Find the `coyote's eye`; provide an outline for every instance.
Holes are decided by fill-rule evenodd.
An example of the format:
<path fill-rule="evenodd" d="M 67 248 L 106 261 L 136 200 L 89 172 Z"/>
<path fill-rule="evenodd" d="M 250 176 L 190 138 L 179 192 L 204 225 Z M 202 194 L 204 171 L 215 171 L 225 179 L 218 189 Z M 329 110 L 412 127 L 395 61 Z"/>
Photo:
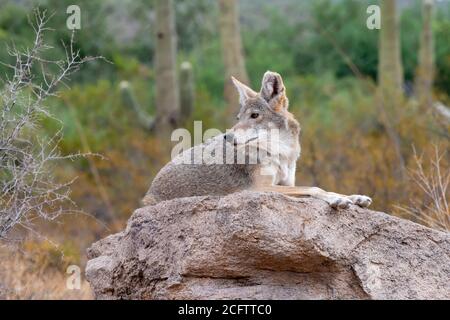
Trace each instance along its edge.
<path fill-rule="evenodd" d="M 257 113 L 252 113 L 251 116 L 252 119 L 255 119 L 259 117 L 259 114 Z"/>

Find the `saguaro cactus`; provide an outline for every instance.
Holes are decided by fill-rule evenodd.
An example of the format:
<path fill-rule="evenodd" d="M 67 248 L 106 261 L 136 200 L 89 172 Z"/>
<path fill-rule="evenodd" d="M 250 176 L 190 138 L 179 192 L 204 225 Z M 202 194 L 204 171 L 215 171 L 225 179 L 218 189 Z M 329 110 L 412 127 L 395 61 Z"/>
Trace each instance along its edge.
<path fill-rule="evenodd" d="M 434 42 L 432 29 L 433 11 L 433 0 L 423 0 L 422 11 L 422 29 L 420 41 L 419 62 L 416 79 L 416 89 L 419 102 L 422 107 L 430 108 L 433 104 L 432 89 L 434 77 Z"/>
<path fill-rule="evenodd" d="M 155 125 L 159 131 L 162 129 L 167 129 L 176 126 L 180 116 L 179 97 L 179 92 L 177 75 L 176 54 L 177 50 L 176 41 L 175 19 L 172 0 L 155 0 L 156 10 L 156 30 L 155 34 L 156 42 L 155 62 L 156 96 L 156 121 Z"/>
<path fill-rule="evenodd" d="M 128 81 L 122 81 L 119 85 L 123 103 L 127 107 L 133 110 L 136 116 L 138 122 L 141 127 L 147 130 L 152 130 L 155 124 L 155 118 L 147 113 L 141 106 L 137 100 L 131 87 Z"/>
<path fill-rule="evenodd" d="M 380 89 L 385 100 L 395 101 L 402 96 L 403 84 L 403 69 L 401 57 L 399 18 L 397 12 L 397 0 L 381 0 L 381 19 L 382 23 L 380 32 L 379 55 L 379 72 L 378 76 Z"/>
<path fill-rule="evenodd" d="M 378 87 L 378 103 L 382 112 L 382 120 L 384 124 L 388 135 L 396 154 L 398 161 L 398 165 L 396 170 L 396 174 L 399 178 L 403 177 L 405 169 L 405 162 L 401 150 L 401 139 L 397 131 L 397 126 L 400 115 L 399 108 L 402 102 L 403 96 L 403 69 L 401 57 L 401 52 L 399 22 L 399 18 L 397 12 L 397 0 L 381 0 L 381 25 L 379 45 Z"/>
<path fill-rule="evenodd" d="M 240 29 L 239 14 L 237 0 L 219 0 L 220 12 L 220 28 L 222 47 L 222 51 L 225 69 L 225 84 L 224 93 L 225 99 L 228 105 L 228 110 L 231 116 L 237 114 L 238 98 L 237 93 L 233 86 L 231 79 L 231 75 L 235 77 L 245 84 L 249 85 L 249 78 L 245 66 L 245 61 L 242 47 L 242 43 Z"/>
<path fill-rule="evenodd" d="M 176 118 L 180 121 L 183 121 L 189 118 L 193 112 L 195 99 L 195 90 L 193 70 L 192 66 L 190 62 L 185 61 L 181 64 L 180 71 L 180 111 Z M 145 130 L 152 131 L 157 125 L 157 115 L 152 115 L 147 112 L 138 101 L 131 86 L 128 81 L 122 81 L 119 86 L 123 105 L 134 112 L 138 124 Z"/>
<path fill-rule="evenodd" d="M 191 115 L 193 111 L 194 106 L 195 92 L 194 78 L 193 71 L 191 63 L 187 62 L 182 62 L 180 70 L 180 98 L 181 116 L 182 120 L 188 119 Z"/>

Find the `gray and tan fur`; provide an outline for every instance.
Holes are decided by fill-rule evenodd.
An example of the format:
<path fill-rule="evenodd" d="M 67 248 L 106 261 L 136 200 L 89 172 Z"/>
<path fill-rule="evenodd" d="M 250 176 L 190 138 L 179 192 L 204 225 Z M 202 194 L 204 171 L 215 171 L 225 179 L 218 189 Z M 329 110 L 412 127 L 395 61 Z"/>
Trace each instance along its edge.
<path fill-rule="evenodd" d="M 352 203 L 364 207 L 371 205 L 371 200 L 368 196 L 356 195 L 348 196 L 326 191 L 316 187 L 301 187 L 295 186 L 296 163 L 300 156 L 300 126 L 298 122 L 288 110 L 289 103 L 282 77 L 277 73 L 268 71 L 264 75 L 260 92 L 254 91 L 234 78 L 233 81 L 239 93 L 241 107 L 236 125 L 224 135 L 218 136 L 177 156 L 158 173 L 142 202 L 147 205 L 176 198 L 209 195 L 224 195 L 244 190 L 252 190 L 264 192 L 278 192 L 291 196 L 309 196 L 326 201 L 332 208 L 346 208 Z M 227 164 L 199 164 L 187 163 L 180 160 L 187 155 L 193 157 L 212 144 L 221 144 L 232 147 L 233 152 L 256 146 L 273 129 L 278 129 L 277 141 L 271 141 L 278 146 L 274 149 L 268 148 L 268 156 L 255 162 L 250 162 Z"/>

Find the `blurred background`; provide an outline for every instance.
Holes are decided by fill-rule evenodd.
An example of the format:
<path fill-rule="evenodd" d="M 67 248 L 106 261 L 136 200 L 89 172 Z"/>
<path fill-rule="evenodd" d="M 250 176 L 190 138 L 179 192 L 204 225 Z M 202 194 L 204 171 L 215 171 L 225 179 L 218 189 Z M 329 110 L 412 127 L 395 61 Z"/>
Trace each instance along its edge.
<path fill-rule="evenodd" d="M 63 137 L 57 144 L 63 154 L 92 153 L 103 155 L 62 160 L 51 170 L 57 180 L 66 181 L 77 177 L 71 188 L 71 198 L 84 213 L 64 215 L 55 220 L 34 223 L 32 231 L 19 226 L 10 232 L 14 241 L 3 241 L 0 250 L 0 298 L 43 299 L 91 298 L 91 293 L 84 280 L 80 290 L 66 290 L 66 267 L 74 263 L 84 269 L 86 248 L 94 241 L 124 228 L 128 217 L 136 210 L 156 173 L 170 158 L 170 132 L 179 126 L 192 130 L 194 120 L 202 120 L 204 129 L 217 128 L 223 131 L 231 126 L 238 107 L 237 97 L 229 81 L 231 75 L 259 91 L 262 76 L 266 70 L 278 71 L 284 78 L 292 112 L 302 125 L 302 156 L 298 164 L 297 184 L 319 186 L 324 189 L 346 194 L 367 194 L 374 199 L 373 208 L 448 232 L 450 225 L 449 197 L 450 131 L 450 1 L 406 0 L 367 1 L 363 0 L 175 0 L 171 1 L 127 0 L 82 1 L 66 0 L 32 1 L 28 0 L 0 1 L 0 62 L 12 63 L 6 46 L 31 47 L 35 36 L 27 18 L 37 6 L 52 15 L 43 41 L 53 47 L 47 54 L 51 59 L 64 59 L 65 51 L 61 41 L 69 41 L 72 33 L 67 27 L 67 8 L 75 3 L 80 9 L 81 24 L 75 35 L 75 46 L 82 56 L 104 57 L 89 62 L 70 77 L 69 87 L 59 86 L 60 97 L 51 97 L 45 102 L 55 119 L 43 117 L 38 129 L 41 135 L 52 135 L 62 123 Z M 368 28 L 368 20 L 376 11 L 367 12 L 369 5 L 381 5 L 381 29 Z M 4 80 L 12 71 L 3 63 L 0 67 L 0 75 Z"/>

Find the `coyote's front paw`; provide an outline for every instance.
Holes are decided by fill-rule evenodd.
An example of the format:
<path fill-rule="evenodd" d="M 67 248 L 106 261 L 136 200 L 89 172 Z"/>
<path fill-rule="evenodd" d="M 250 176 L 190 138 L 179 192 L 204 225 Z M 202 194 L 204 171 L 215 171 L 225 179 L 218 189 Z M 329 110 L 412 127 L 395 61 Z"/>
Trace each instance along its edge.
<path fill-rule="evenodd" d="M 352 204 L 352 200 L 346 197 L 338 196 L 333 196 L 327 201 L 333 209 L 346 209 Z"/>
<path fill-rule="evenodd" d="M 365 207 L 363 208 L 369 207 L 372 202 L 372 199 L 369 197 L 362 195 L 352 195 L 347 197 L 355 204 L 361 207 Z"/>

